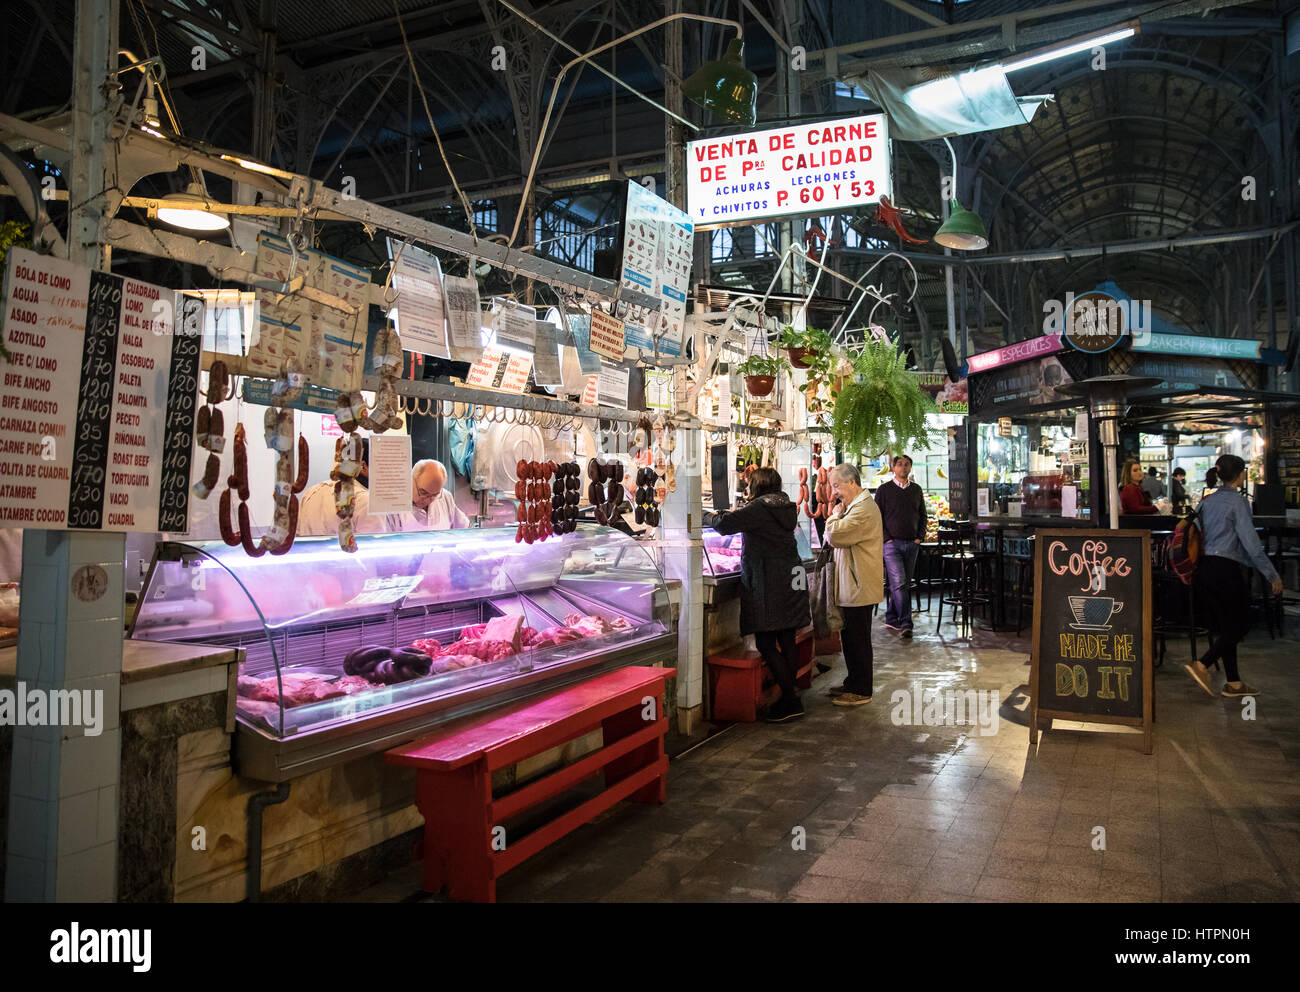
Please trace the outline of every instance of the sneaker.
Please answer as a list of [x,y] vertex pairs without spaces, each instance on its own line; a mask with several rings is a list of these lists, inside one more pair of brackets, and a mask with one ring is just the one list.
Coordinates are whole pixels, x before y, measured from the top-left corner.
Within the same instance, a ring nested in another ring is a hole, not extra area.
[[885,621],[884,626],[889,629],[898,632],[904,628],[895,625]]
[[1242,682],[1234,688],[1231,684],[1225,684],[1222,690],[1222,696],[1227,697],[1240,697],[1255,696],[1259,694],[1258,690]]
[[902,630],[902,638],[907,639],[913,639],[913,628],[909,627]]
[[1211,688],[1209,672],[1205,665],[1199,661],[1194,662],[1183,666],[1188,673],[1206,693],[1212,696],[1213,692]]
[[793,721],[804,716],[805,712],[799,699],[797,697],[788,702],[783,698],[778,700],[770,709],[764,719],[767,724],[778,724]]
[[863,695],[849,691],[846,691],[832,699],[832,704],[838,706],[854,707],[863,705],[868,703],[872,700],[870,695]]

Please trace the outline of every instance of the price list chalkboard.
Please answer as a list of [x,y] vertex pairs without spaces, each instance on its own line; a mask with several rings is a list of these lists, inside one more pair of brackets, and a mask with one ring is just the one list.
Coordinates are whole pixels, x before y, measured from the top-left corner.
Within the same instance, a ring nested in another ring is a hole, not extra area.
[[1035,543],[1030,742],[1036,744],[1041,720],[1060,719],[1135,726],[1144,729],[1144,752],[1151,753],[1151,726],[1154,709],[1152,674],[1150,533],[1142,531],[1081,530],[1037,530]]
[[193,451],[192,440],[202,345],[203,308],[200,300],[184,297],[181,303],[180,319],[172,340],[170,371],[167,386],[166,415],[160,480],[158,530],[165,532],[184,533],[188,528],[188,505]]
[[122,280],[100,271],[91,271],[80,369],[81,391],[77,401],[67,522],[69,528],[102,528],[117,348],[122,299]]
[[967,518],[970,514],[969,472],[968,465],[968,443],[965,423],[950,429],[949,457],[947,474],[949,478],[949,506],[952,516],[956,519]]
[[[172,291],[26,250],[13,248],[6,267],[1,335],[11,358],[0,369],[0,527],[126,531],[187,530],[188,492],[203,317],[201,300],[180,301]],[[187,334],[174,334],[176,307],[183,306]]]

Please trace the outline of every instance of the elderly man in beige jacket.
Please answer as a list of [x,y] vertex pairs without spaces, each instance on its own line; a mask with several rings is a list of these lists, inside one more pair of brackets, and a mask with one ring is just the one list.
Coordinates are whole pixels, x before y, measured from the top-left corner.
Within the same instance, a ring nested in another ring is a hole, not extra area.
[[873,689],[873,653],[871,639],[871,610],[884,596],[883,559],[883,528],[879,508],[862,486],[859,471],[855,466],[846,463],[835,466],[831,474],[834,491],[840,502],[832,512],[825,525],[825,538],[835,551],[837,599],[845,617],[841,638],[848,674],[844,684],[833,692],[835,705],[853,707],[870,702]]

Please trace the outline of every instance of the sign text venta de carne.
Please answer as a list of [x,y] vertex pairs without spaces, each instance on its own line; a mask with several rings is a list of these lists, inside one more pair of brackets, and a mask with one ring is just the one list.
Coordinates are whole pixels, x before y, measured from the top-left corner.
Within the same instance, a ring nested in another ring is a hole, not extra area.
[[202,340],[202,305],[165,289],[16,248],[10,254],[5,283],[3,339],[11,361],[0,364],[0,527],[148,532],[186,530],[194,422]]
[[1031,689],[1030,742],[1035,744],[1040,722],[1058,719],[1129,725],[1143,728],[1145,751],[1150,754],[1153,707],[1151,624],[1150,534],[1146,532],[1072,529],[1036,531]]
[[881,196],[892,196],[888,120],[882,113],[692,141],[687,144],[687,210],[697,230],[749,223],[762,218],[803,214],[829,214],[880,201]]

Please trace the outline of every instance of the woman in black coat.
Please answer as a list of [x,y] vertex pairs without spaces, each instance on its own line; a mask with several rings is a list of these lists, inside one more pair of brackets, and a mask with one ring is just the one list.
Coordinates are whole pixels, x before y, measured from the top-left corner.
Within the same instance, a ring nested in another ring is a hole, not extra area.
[[781,689],[781,695],[768,712],[767,721],[777,723],[797,719],[804,714],[794,681],[798,666],[795,632],[811,622],[806,578],[794,535],[798,519],[798,508],[781,489],[781,478],[773,468],[755,469],[750,484],[750,501],[741,509],[720,514],[712,524],[719,534],[745,534],[741,560],[740,635],[754,634],[757,647]]

